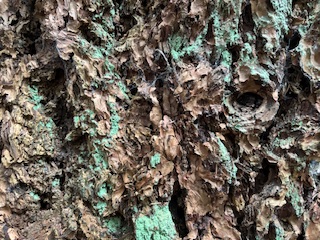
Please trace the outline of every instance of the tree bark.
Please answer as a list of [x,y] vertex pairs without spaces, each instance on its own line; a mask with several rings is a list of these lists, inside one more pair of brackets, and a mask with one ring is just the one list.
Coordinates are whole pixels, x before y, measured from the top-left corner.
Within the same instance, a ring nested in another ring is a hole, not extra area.
[[315,0],[305,2],[301,0],[287,1],[263,0],[240,1],[174,0],[167,1],[57,0],[0,0],[0,117],[1,121],[0,210],[0,239],[52,240],[57,239],[136,239],[140,240],[201,239],[319,239],[320,231],[319,217],[320,139],[320,2]]

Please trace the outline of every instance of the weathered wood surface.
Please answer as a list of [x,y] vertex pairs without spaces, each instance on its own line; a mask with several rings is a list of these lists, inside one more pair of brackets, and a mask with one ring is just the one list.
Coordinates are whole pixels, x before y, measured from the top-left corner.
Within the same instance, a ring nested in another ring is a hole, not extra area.
[[153,240],[186,239],[319,239],[320,233],[319,183],[320,169],[320,91],[320,1],[286,1],[266,0],[238,1],[174,0],[170,1],[54,0],[0,0],[0,91],[1,147],[0,184],[0,239],[51,239],[124,239]]

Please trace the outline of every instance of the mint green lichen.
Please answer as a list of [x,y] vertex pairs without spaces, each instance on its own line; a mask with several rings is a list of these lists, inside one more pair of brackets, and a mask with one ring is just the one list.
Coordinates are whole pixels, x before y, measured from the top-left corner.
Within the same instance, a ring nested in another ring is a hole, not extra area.
[[260,66],[258,58],[253,54],[253,51],[251,46],[250,43],[245,43],[243,48],[241,49],[239,59],[240,59],[239,63],[239,67],[244,66],[246,66],[249,70],[250,68],[250,73],[252,76],[256,76],[260,79],[264,81],[265,83],[269,83],[270,81],[270,75],[268,71],[262,67]]
[[110,108],[111,115],[110,119],[111,125],[110,133],[109,134],[111,138],[115,136],[118,133],[119,129],[119,125],[120,117],[117,113],[115,103],[109,102],[108,104]]
[[75,127],[78,128],[80,128],[84,131],[82,132],[86,132],[92,137],[93,137],[97,135],[97,128],[98,124],[95,119],[95,114],[92,110],[88,109],[85,109],[80,116],[76,115],[73,119]]
[[103,185],[102,183],[102,185],[99,189],[98,193],[97,194],[100,198],[104,198],[104,196],[106,196],[108,192],[107,191],[107,187],[105,182]]
[[292,13],[292,0],[284,0],[280,1],[276,0],[270,0],[270,4],[271,4],[274,11],[269,10],[267,16],[259,16],[253,15],[253,19],[255,23],[257,30],[266,29],[273,26],[276,31],[276,36],[272,36],[267,33],[262,33],[262,35],[267,41],[265,48],[266,51],[274,51],[280,47],[280,38],[282,35],[287,33],[289,29],[288,22]]
[[52,187],[56,187],[60,185],[60,179],[54,179],[52,182]]
[[173,35],[169,37],[168,41],[170,48],[170,53],[173,59],[178,62],[180,61],[180,58],[186,55],[191,55],[195,53],[199,54],[203,49],[204,42],[208,29],[208,25],[206,25],[193,42],[189,44],[187,39],[184,37],[182,37],[177,34],[173,34]]
[[289,138],[283,139],[275,138],[275,139],[272,144],[275,147],[279,147],[283,149],[288,149],[292,146],[294,145],[296,139],[292,137],[287,137]]
[[37,194],[33,192],[30,192],[29,194],[35,201],[39,201],[40,200],[40,196]]
[[233,179],[236,179],[237,170],[238,170],[231,158],[230,154],[225,146],[219,138],[217,138],[217,142],[220,149],[221,157],[222,162],[225,168],[229,174],[230,175],[230,179],[228,179],[228,183],[230,183],[231,184]]
[[120,217],[114,216],[116,217],[111,217],[104,221],[103,226],[107,228],[109,233],[114,234],[118,233],[123,232],[123,225]]
[[175,61],[179,61],[181,57],[185,54],[185,51],[183,50],[187,43],[187,40],[184,38],[175,34],[176,35],[172,35],[168,40],[170,48],[171,54],[171,55]]
[[105,156],[103,152],[101,150],[97,149],[92,155],[94,159],[95,163],[94,171],[98,171],[98,172],[104,169],[107,169],[108,167],[108,165],[106,161],[105,160]]
[[[226,51],[228,45],[231,46],[237,44],[241,39],[240,35],[238,31],[239,27],[239,17],[240,13],[239,9],[241,8],[241,1],[230,1],[226,2],[226,1],[219,0],[215,2],[215,5],[210,17],[213,21],[213,28],[215,40],[215,46],[217,55],[221,57],[222,52]],[[235,16],[229,19],[231,12],[234,12]],[[227,60],[222,56],[222,62]]]
[[95,206],[94,204],[94,209],[98,211],[99,215],[102,215],[104,212],[107,206],[107,203],[103,202],[99,201],[101,202],[98,202]]
[[129,98],[127,94],[128,91],[124,83],[120,81],[118,81],[117,84],[123,96],[127,99],[129,99]]
[[151,157],[150,162],[150,166],[153,168],[155,168],[157,164],[159,164],[161,160],[161,155],[158,153],[156,153]]
[[158,240],[172,240],[177,234],[173,220],[171,214],[167,205],[163,206],[153,206],[153,213],[149,216],[140,216],[136,219],[135,224],[135,231],[137,240],[151,240],[149,239]]
[[286,239],[284,230],[281,226],[277,225],[275,229],[276,236],[276,240],[282,240]]
[[287,183],[288,189],[286,196],[289,198],[292,205],[294,209],[297,216],[300,217],[303,213],[304,209],[302,205],[301,207],[301,197],[298,189],[293,182],[288,181]]
[[82,156],[78,156],[78,163],[81,164],[84,162],[84,158]]
[[32,108],[35,110],[39,110],[41,108],[42,104],[41,105],[41,100],[43,100],[43,98],[40,94],[39,96],[39,91],[37,86],[29,86],[29,92],[31,96],[30,97],[30,101],[34,104],[36,105]]

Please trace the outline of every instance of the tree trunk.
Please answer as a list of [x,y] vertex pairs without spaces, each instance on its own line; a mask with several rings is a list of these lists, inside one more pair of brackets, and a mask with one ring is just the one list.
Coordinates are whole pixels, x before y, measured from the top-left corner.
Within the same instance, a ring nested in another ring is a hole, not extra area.
[[320,29],[320,2],[315,0],[305,2],[301,0],[284,1],[266,0],[237,1],[175,0],[166,1],[58,0],[0,0],[0,85],[1,103],[0,230],[1,239],[51,240],[56,239],[131,239],[144,240],[197,239],[320,239],[320,198],[318,194],[320,180]]

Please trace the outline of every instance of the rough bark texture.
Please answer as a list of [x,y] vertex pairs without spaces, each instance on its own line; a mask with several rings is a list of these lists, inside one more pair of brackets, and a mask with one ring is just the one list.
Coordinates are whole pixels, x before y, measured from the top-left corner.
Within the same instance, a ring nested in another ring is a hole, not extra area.
[[320,173],[320,30],[319,1],[285,0],[253,0],[249,1],[223,0],[117,1],[103,0],[0,0],[0,88],[1,150],[0,181],[0,239],[50,240],[57,239],[136,239],[140,240],[201,239],[320,239],[320,199],[319,195]]

